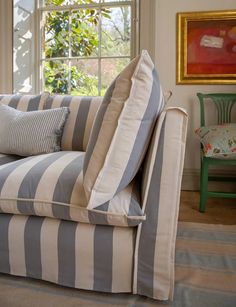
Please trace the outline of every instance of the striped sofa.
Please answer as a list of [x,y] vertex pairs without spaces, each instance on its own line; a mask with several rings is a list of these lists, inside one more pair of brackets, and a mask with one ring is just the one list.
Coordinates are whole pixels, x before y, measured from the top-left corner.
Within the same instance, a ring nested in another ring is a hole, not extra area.
[[[48,109],[66,106],[70,108],[70,116],[64,128],[62,139],[62,151],[58,152],[24,158],[12,155],[0,154],[0,272],[13,275],[31,277],[75,288],[107,292],[128,292],[142,295],[161,300],[173,299],[174,277],[174,255],[178,212],[187,125],[187,117],[185,111],[179,108],[168,108],[163,111],[155,125],[145,158],[136,180],[139,184],[139,188],[130,185],[113,198],[107,205],[110,209],[109,217],[102,212],[88,210],[85,206],[86,198],[81,184],[83,175],[82,169],[84,156],[95,116],[102,99],[99,97],[57,96],[0,96],[0,102],[24,111]],[[128,194],[130,205],[138,201],[142,209],[138,224],[135,218],[117,215],[115,209],[119,202],[123,202]]]

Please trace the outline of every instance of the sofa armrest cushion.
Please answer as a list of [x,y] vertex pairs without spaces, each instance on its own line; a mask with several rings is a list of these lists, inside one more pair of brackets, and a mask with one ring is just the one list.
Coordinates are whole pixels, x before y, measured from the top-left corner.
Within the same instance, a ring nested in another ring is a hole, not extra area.
[[52,110],[38,111],[25,112],[17,110],[6,105],[0,104],[0,153],[11,154],[22,156],[28,156],[52,152],[60,150],[60,142],[64,125],[69,112],[68,108],[61,108]]
[[176,234],[179,207],[181,184],[184,160],[187,126],[187,116],[185,111],[179,108],[169,108],[163,111],[158,120],[145,161],[143,169],[142,192],[142,197],[143,211],[146,215],[146,220],[139,226],[137,236],[135,255],[134,284],[134,293],[136,293],[161,300],[173,299],[174,279],[174,261]]

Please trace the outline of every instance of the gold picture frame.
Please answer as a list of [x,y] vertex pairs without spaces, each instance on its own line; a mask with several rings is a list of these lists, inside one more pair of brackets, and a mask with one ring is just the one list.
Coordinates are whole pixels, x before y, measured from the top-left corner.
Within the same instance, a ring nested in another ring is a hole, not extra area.
[[177,53],[176,82],[178,84],[236,84],[236,10],[231,11],[226,11],[188,12],[177,13]]

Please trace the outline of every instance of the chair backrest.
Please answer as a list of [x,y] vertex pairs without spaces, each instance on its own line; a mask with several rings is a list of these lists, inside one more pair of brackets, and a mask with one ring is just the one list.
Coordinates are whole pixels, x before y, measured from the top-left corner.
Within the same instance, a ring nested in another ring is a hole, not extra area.
[[208,93],[210,94],[197,93],[200,103],[200,122],[201,126],[205,126],[205,112],[204,105],[205,101],[210,99],[214,104],[217,110],[218,119],[217,120],[217,124],[230,123],[231,121],[231,113],[234,103],[235,105],[236,99],[236,93]]

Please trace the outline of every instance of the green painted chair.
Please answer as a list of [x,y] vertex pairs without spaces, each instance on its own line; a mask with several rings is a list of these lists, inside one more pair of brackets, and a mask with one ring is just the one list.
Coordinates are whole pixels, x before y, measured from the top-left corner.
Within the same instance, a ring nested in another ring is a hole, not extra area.
[[[236,176],[225,177],[219,176],[213,176],[209,175],[209,165],[236,165],[236,159],[235,155],[231,159],[231,156],[228,157],[223,155],[219,157],[211,156],[207,156],[204,147],[201,143],[201,163],[200,186],[200,201],[199,212],[205,212],[206,206],[206,202],[208,197],[230,198],[236,198],[236,193],[216,192],[208,191],[208,181],[214,180],[217,181],[236,181]],[[236,94],[230,93],[211,93],[209,94],[197,93],[200,103],[200,123],[204,130],[206,135],[209,131],[207,131],[207,126],[205,122],[205,104],[210,101],[213,102],[214,106],[216,107],[217,113],[216,125],[219,125],[219,129],[225,124],[231,123],[231,115],[233,108],[236,112],[236,105],[234,106],[236,102]],[[236,142],[236,134],[234,139],[233,137],[234,143]]]

